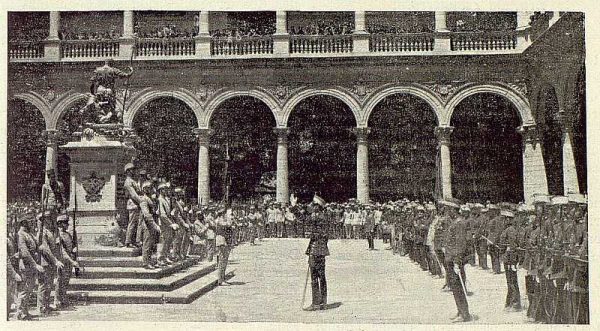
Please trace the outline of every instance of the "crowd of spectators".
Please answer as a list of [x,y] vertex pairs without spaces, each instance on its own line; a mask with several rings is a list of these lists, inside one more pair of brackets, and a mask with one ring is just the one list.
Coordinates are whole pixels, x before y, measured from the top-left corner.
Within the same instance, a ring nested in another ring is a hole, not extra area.
[[114,29],[109,30],[105,31],[78,31],[76,32],[69,29],[64,29],[59,32],[59,39],[64,40],[118,40],[121,36],[121,32]]
[[369,24],[366,29],[368,33],[375,34],[395,34],[418,33],[430,33],[434,31],[433,21],[432,24],[425,24],[409,26],[403,26],[384,24]]
[[190,38],[196,36],[198,33],[198,27],[191,29],[182,29],[171,23],[172,24],[167,24],[161,27],[143,28],[136,24],[134,28],[134,33],[136,37],[145,38]]
[[229,24],[229,28],[225,29],[215,29],[210,31],[211,37],[224,38],[235,38],[237,39],[245,37],[267,36],[275,33],[275,22],[274,18],[266,18],[261,21],[257,21],[235,20]]
[[339,21],[337,20],[328,22],[324,21],[320,21],[304,26],[293,26],[289,29],[289,33],[293,35],[343,35],[352,34],[354,29],[354,22]]
[[48,29],[34,29],[32,30],[14,30],[9,33],[8,37],[9,41],[14,42],[20,42],[24,41],[33,42],[39,42],[46,39],[48,35]]

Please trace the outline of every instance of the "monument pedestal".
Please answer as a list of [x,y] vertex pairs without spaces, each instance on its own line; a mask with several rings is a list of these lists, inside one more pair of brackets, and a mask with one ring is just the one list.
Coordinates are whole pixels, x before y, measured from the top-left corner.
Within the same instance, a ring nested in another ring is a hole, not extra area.
[[122,124],[107,124],[105,125],[89,125],[80,135],[82,140],[68,143],[61,147],[70,158],[70,187],[69,214],[75,215],[78,238],[80,245],[87,247],[105,245],[112,235],[110,231],[125,211],[120,198],[120,177],[123,173],[123,168],[126,163],[131,162],[136,152],[130,142],[133,135],[132,129],[125,128]]

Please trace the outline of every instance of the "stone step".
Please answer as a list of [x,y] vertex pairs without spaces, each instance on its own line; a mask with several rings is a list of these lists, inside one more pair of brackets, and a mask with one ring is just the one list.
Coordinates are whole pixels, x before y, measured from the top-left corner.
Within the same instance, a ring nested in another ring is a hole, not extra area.
[[134,257],[141,256],[141,249],[139,248],[115,247],[99,246],[80,246],[78,257]]
[[[217,284],[218,270],[214,270],[209,273],[171,292],[157,291],[77,291],[69,292],[70,300],[88,303],[119,304],[159,304],[163,303],[184,304],[191,303],[205,293],[214,288]],[[231,270],[226,274],[226,279],[233,278],[235,270]]]
[[123,267],[127,268],[138,267],[143,267],[143,262],[141,257],[79,257],[79,263],[86,268],[86,271],[90,267]]
[[150,270],[139,267],[86,267],[80,278],[94,279],[109,278],[145,278],[158,279],[172,274],[179,271],[190,267],[199,263],[200,259],[199,257],[191,257],[184,261],[175,263],[171,265],[162,268]]
[[216,263],[203,262],[189,268],[158,279],[148,278],[72,278],[69,285],[69,291],[163,291],[171,291],[187,284],[213,271],[216,267]]

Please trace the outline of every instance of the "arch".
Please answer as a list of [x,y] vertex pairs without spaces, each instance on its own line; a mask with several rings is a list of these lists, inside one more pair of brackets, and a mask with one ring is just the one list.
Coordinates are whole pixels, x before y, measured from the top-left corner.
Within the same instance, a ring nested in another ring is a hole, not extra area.
[[362,121],[358,126],[368,126],[368,122],[371,114],[378,104],[387,97],[396,94],[408,94],[424,100],[432,109],[435,114],[438,125],[443,119],[443,113],[444,107],[440,99],[423,87],[416,85],[387,85],[380,88],[373,93],[366,101],[363,108],[364,109]]
[[41,114],[45,123],[46,129],[51,129],[51,108],[48,102],[39,94],[35,92],[31,91],[30,92],[22,93],[14,95],[12,99],[17,99],[28,103],[34,106]]
[[236,90],[232,89],[223,91],[212,97],[205,107],[205,109],[202,120],[203,121],[198,123],[201,128],[208,128],[210,125],[210,121],[214,113],[222,103],[234,97],[249,96],[258,99],[268,106],[271,111],[278,126],[280,125],[279,117],[280,107],[275,98],[267,92],[256,89],[248,90]]
[[178,99],[185,103],[193,112],[196,118],[197,123],[200,125],[202,117],[200,104],[193,93],[183,88],[175,90],[160,90],[152,88],[150,88],[140,91],[139,95],[131,99],[131,103],[123,117],[123,121],[126,126],[132,126],[135,117],[139,110],[149,102],[158,98],[165,97],[170,97]]
[[282,127],[286,127],[291,113],[298,104],[302,101],[313,96],[322,95],[332,96],[333,97],[340,100],[349,107],[353,114],[357,127],[361,121],[360,105],[356,99],[347,93],[336,88],[324,89],[319,89],[309,88],[299,92],[290,98],[288,102],[284,105],[282,115],[281,122],[277,124]]
[[461,89],[447,102],[445,109],[445,117],[443,123],[440,125],[449,125],[455,108],[461,102],[466,98],[475,94],[484,93],[490,93],[502,96],[506,98],[517,108],[522,126],[535,125],[535,121],[532,115],[528,99],[522,94],[511,87],[500,83],[490,83],[488,84],[483,84],[471,85]]
[[76,103],[83,100],[87,100],[88,96],[84,93],[78,93],[72,92],[74,93],[69,93],[61,97],[55,104],[52,108],[52,114],[50,126],[50,129],[56,129],[60,121],[64,115],[66,111],[67,111]]

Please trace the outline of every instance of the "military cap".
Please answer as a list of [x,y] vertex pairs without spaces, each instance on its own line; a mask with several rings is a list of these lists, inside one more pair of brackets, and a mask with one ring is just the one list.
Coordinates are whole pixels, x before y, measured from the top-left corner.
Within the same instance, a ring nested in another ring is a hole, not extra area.
[[159,184],[157,188],[158,190],[165,189],[169,188],[168,183],[164,182],[163,182]]
[[68,215],[64,214],[62,214],[57,216],[57,223],[68,222],[69,218],[68,219]]
[[152,187],[152,182],[150,181],[144,181],[142,184],[142,190],[148,188]]
[[127,171],[135,168],[135,165],[132,163],[127,163],[124,167],[124,172],[126,172]]
[[137,172],[141,175],[146,175],[147,173],[147,171],[145,169],[141,169]]
[[460,207],[460,211],[463,212],[470,212],[471,210],[468,204],[466,204],[461,206]]
[[501,208],[497,205],[495,204],[491,204],[491,203],[486,206],[488,210],[497,210]]

